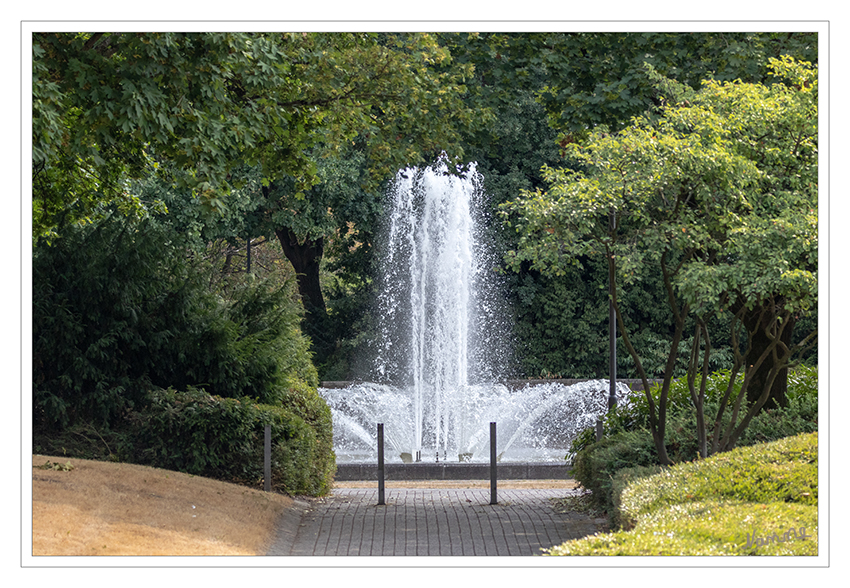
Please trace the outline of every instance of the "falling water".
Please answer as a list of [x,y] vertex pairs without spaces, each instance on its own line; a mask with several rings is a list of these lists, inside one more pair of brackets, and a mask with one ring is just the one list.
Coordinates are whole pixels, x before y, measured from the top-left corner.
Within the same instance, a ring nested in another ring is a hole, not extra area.
[[424,458],[473,460],[485,453],[491,420],[498,423],[503,459],[543,460],[562,459],[573,436],[605,410],[607,382],[585,383],[571,387],[555,384],[512,390],[496,382],[507,362],[508,340],[494,260],[484,238],[485,224],[481,214],[483,197],[482,180],[474,165],[450,174],[447,159],[443,158],[427,169],[408,168],[398,173],[388,193],[389,212],[381,256],[383,270],[378,303],[379,335],[371,382],[334,390],[320,389],[332,410],[335,429],[335,447],[338,461],[371,459],[374,454],[375,423],[382,422],[393,457],[420,455]]

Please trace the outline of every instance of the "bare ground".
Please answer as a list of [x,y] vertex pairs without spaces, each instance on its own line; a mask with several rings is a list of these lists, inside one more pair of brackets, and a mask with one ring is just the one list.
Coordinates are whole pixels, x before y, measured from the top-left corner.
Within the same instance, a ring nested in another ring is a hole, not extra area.
[[[135,465],[33,455],[33,555],[249,555],[264,554],[271,543],[278,517],[293,503],[291,498],[281,494],[267,493],[242,486],[176,472]],[[41,469],[48,462],[62,466],[70,462],[72,469]]]
[[[33,521],[33,556],[98,555],[166,555],[183,556],[206,555],[264,555],[273,542],[278,518],[294,504],[292,498],[281,494],[264,492],[247,487],[171,471],[129,464],[104,462],[39,455],[32,455]],[[386,488],[489,488],[489,480],[468,481],[386,481]],[[516,480],[498,482],[498,488],[574,488],[575,480]],[[359,488],[376,487],[376,482],[337,482],[334,487]]]

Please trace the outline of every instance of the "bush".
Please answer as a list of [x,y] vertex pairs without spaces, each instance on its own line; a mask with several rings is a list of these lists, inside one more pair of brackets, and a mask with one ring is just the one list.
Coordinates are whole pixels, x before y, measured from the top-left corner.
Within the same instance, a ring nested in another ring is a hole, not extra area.
[[745,446],[767,442],[801,433],[809,433],[818,431],[818,377],[817,368],[802,365],[790,370],[788,376],[787,407],[780,409],[770,409],[760,412],[751,422],[739,441],[738,446]]
[[135,233],[127,223],[106,223],[68,230],[66,236],[49,245],[40,242],[33,250],[33,354],[34,426],[61,429],[81,421],[89,421],[101,427],[107,425],[142,400],[150,384],[148,356],[154,356],[170,343],[175,334],[164,318],[168,315],[178,326],[185,307],[191,306],[185,288],[174,285],[185,272],[178,258],[172,255],[148,232]]
[[[620,404],[603,418],[604,438],[597,443],[593,427],[582,431],[573,442],[573,475],[582,485],[593,492],[593,502],[611,515],[614,523],[618,521],[618,473],[623,471],[621,484],[633,478],[644,466],[659,466],[651,434],[648,429],[648,413],[643,395],[633,393],[629,401]],[[795,435],[817,431],[817,369],[801,366],[789,373],[788,407],[763,411],[754,418],[737,443],[740,447],[769,442]],[[697,424],[695,410],[691,403],[686,381],[682,378],[673,382],[670,387],[665,442],[669,457],[676,463],[688,462],[698,458]],[[707,386],[705,412],[709,427],[728,379],[728,372],[722,371],[712,375]],[[731,417],[728,408],[723,421],[724,427]],[[650,392],[657,397],[659,391],[656,387]]]
[[294,411],[282,407],[258,404],[249,398],[237,399],[216,397],[195,389],[182,392],[169,389],[151,392],[149,406],[143,411],[132,414],[132,454],[121,457],[133,462],[254,486],[263,486],[264,425],[272,425],[272,489],[291,494],[321,495],[329,491],[334,471],[333,453],[327,451],[324,436]]
[[619,470],[611,477],[610,500],[612,508],[609,512],[609,521],[613,528],[628,527],[630,523],[628,519],[624,520],[621,515],[621,507],[622,495],[625,489],[639,479],[648,477],[657,474],[663,470],[662,466],[658,465],[653,465],[649,466],[639,466],[624,468]]
[[319,381],[309,353],[309,343],[300,331],[301,310],[291,282],[276,283],[253,278],[231,287],[226,293],[210,287],[212,270],[190,249],[178,246],[179,238],[167,225],[122,218],[83,227],[67,228],[54,244],[37,243],[33,260],[33,350],[34,446],[132,461],[256,485],[262,474],[263,423],[273,424],[275,443],[274,487],[290,493],[321,494],[328,491],[334,468],[330,411],[315,389]]
[[623,517],[635,521],[644,514],[672,505],[710,499],[723,499],[757,503],[780,502],[792,502],[817,506],[818,492],[818,454],[817,433],[793,436],[769,443],[735,449],[700,461],[678,464],[665,469],[654,476],[636,481],[622,493],[621,508]]
[[34,427],[57,431],[83,421],[102,427],[118,425],[127,411],[143,407],[149,389],[200,387],[215,395],[235,398],[250,396],[265,404],[280,404],[287,388],[303,385],[315,387],[319,382],[308,351],[309,343],[299,332],[301,312],[291,283],[275,284],[261,280],[248,281],[225,298],[210,289],[210,267],[169,241],[177,237],[166,227],[150,222],[110,218],[96,225],[67,230],[54,244],[37,244],[33,261],[33,349]]
[[621,470],[638,466],[651,466],[659,464],[650,432],[642,430],[621,432],[592,444],[576,454],[572,469],[573,476],[586,489],[590,490],[593,503],[599,508],[609,513],[615,512],[613,484],[615,474]]
[[[793,436],[766,444],[735,449],[700,461],[675,465],[650,476],[640,475],[626,484],[619,497],[624,530],[567,542],[548,550],[548,555],[818,555],[818,499],[818,441],[816,433]],[[800,536],[805,528],[806,539]]]

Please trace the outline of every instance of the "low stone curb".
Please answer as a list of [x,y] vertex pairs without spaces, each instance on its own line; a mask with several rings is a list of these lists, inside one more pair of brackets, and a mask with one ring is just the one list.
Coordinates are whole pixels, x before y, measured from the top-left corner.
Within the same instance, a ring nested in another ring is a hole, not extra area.
[[[384,464],[384,480],[490,480],[490,463],[413,463],[411,464]],[[528,479],[572,479],[571,467],[565,463],[501,463],[496,466],[497,472],[497,480]],[[377,464],[338,464],[335,480],[342,481],[370,481],[379,479]]]

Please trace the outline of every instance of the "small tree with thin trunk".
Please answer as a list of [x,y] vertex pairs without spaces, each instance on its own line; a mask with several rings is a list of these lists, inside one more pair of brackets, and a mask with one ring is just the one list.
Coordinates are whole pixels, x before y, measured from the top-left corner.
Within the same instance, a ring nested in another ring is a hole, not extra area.
[[[621,336],[644,386],[651,430],[661,464],[670,464],[664,443],[667,397],[679,353],[679,345],[691,323],[695,329],[686,373],[697,416],[700,455],[731,449],[756,413],[766,404],[778,375],[818,339],[814,331],[794,345],[790,336],[796,317],[817,304],[817,68],[787,58],[770,62],[777,81],[771,85],[706,81],[698,92],[651,73],[664,97],[663,106],[615,134],[596,128],[585,143],[567,146],[573,169],[544,169],[549,191],[527,192],[504,208],[520,232],[519,248],[510,255],[513,262],[530,261],[539,269],[556,274],[582,256],[604,254],[618,289],[635,286],[636,277],[655,270],[663,279],[673,332],[658,399],[653,398],[639,350],[632,345],[616,291],[612,296]],[[728,388],[710,425],[704,412],[710,345],[709,319],[713,314],[728,314],[734,358]],[[739,377],[744,377],[739,392],[732,392]]]

